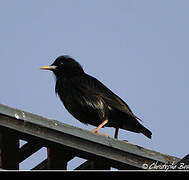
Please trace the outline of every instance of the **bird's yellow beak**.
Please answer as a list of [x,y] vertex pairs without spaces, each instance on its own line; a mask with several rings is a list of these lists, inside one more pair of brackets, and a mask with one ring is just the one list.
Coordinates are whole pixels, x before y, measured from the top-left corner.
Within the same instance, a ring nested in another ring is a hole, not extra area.
[[44,66],[39,69],[49,70],[50,68],[50,66]]
[[39,69],[48,70],[52,70],[56,69],[56,66],[44,66]]

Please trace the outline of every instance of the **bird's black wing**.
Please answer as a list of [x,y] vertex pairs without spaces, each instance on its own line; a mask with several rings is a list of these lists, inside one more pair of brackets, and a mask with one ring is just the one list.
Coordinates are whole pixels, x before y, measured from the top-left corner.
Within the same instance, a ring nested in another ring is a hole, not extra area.
[[132,117],[140,120],[139,118],[134,115],[128,105],[119,97],[115,94],[103,84],[100,81],[93,77],[87,74],[86,74],[81,78],[80,79],[80,86],[82,87],[82,91],[86,93],[84,94],[87,94],[98,97],[98,98],[103,100],[106,104],[112,108],[116,109],[122,112],[126,113],[130,116]]

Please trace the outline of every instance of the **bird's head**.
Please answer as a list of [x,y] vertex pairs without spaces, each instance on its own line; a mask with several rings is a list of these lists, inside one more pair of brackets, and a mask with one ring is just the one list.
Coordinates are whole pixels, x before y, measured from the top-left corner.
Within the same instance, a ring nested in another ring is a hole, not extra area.
[[64,56],[60,56],[49,66],[44,66],[39,69],[49,70],[53,71],[54,75],[55,73],[56,78],[58,78],[62,76],[69,77],[77,76],[84,73],[84,71],[80,64],[75,60],[69,56],[65,55]]

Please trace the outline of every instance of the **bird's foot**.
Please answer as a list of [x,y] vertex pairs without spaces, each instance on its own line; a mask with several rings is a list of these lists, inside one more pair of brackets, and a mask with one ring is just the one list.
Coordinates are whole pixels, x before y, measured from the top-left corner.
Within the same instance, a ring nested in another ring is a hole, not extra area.
[[91,131],[94,133],[98,133],[98,129],[96,128]]
[[108,137],[110,136],[106,134],[104,134],[100,132],[95,128],[95,129],[91,131],[94,133],[96,133],[103,136]]

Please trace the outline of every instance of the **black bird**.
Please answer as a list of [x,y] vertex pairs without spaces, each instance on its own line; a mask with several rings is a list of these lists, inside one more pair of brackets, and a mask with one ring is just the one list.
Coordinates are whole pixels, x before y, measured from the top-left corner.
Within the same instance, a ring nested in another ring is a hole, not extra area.
[[139,118],[135,116],[127,104],[119,97],[115,94],[97,79],[85,73],[83,69],[79,63],[75,60],[69,56],[65,55],[57,58],[51,66],[44,66],[40,69],[51,70],[55,74],[56,80],[56,85],[55,90],[58,94],[66,109],[77,119],[81,122],[87,124],[91,124],[97,127],[92,131],[98,134],[98,130],[104,126],[110,127],[114,127],[116,129],[114,138],[118,138],[118,132],[119,128],[134,132],[143,134],[149,138],[151,138],[152,133],[142,125],[138,122]]

